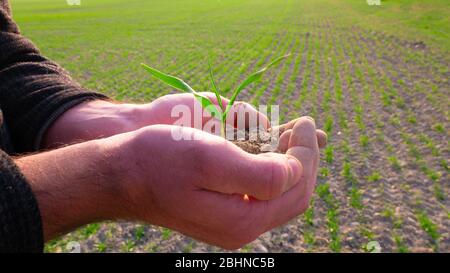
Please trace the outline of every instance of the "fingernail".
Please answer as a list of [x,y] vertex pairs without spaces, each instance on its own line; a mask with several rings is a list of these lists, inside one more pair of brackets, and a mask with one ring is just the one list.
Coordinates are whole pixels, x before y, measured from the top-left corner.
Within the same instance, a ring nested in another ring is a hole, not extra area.
[[300,179],[302,168],[301,164],[297,159],[290,157],[288,160],[288,161],[290,168],[290,172],[291,176],[290,176],[292,183],[294,183],[298,181]]
[[315,121],[312,117],[308,116],[305,116],[305,118],[306,118],[313,122],[314,124],[315,122]]

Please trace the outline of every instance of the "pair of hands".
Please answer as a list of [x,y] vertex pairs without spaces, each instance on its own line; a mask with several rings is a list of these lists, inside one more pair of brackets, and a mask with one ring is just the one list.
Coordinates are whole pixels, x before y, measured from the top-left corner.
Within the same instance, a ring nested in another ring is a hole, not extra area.
[[[174,229],[192,237],[228,249],[236,249],[252,241],[261,234],[288,221],[306,210],[315,185],[319,159],[319,147],[326,145],[326,134],[315,128],[315,123],[311,118],[303,117],[280,126],[281,135],[279,149],[286,154],[268,153],[256,155],[247,153],[220,137],[196,129],[183,127],[181,134],[201,136],[195,141],[175,141],[171,136],[174,119],[170,114],[173,107],[181,104],[193,108],[197,101],[191,94],[176,94],[162,97],[149,104],[117,104],[105,101],[92,101],[76,106],[64,114],[48,129],[43,142],[43,147],[50,148],[81,141],[85,142],[48,152],[47,157],[57,151],[61,157],[65,149],[69,152],[80,151],[86,146],[85,152],[78,152],[85,160],[89,160],[89,140],[103,138],[95,141],[95,147],[105,153],[108,167],[106,171],[110,185],[103,185],[108,189],[113,207],[103,214],[101,208],[96,215],[91,215],[60,228],[49,223],[48,231],[44,228],[47,240],[60,233],[89,221],[116,218],[138,220]],[[257,111],[247,104],[238,103],[235,110]],[[248,202],[243,199],[244,193],[254,197]],[[34,179],[32,188],[39,188],[38,181]],[[110,203],[96,200],[102,206]],[[213,93],[204,93],[214,100]],[[38,202],[45,198],[38,195]],[[263,121],[268,125],[267,118],[263,117]]]

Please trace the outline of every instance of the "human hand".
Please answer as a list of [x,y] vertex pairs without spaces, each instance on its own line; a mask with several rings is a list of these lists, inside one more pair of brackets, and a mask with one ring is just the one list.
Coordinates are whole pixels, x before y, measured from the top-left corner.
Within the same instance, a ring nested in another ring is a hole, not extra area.
[[[137,220],[171,228],[208,243],[231,249],[240,247],[272,228],[282,224],[306,210],[314,186],[317,169],[318,149],[314,124],[311,120],[302,117],[292,128],[286,154],[269,153],[257,155],[249,154],[222,138],[195,129],[164,125],[156,125],[98,140],[85,142],[55,150],[20,158],[15,161],[28,180],[38,201],[44,227],[45,240],[49,240],[83,225],[96,221],[120,219]],[[187,138],[197,136],[201,139],[176,141],[171,138],[174,128],[181,131]],[[253,196],[250,200],[243,199],[244,193]]]
[[[68,144],[106,137],[121,133],[132,131],[146,126],[158,124],[167,124],[172,125],[180,118],[172,114],[172,110],[177,106],[184,106],[191,114],[191,121],[188,125],[201,130],[212,118],[206,110],[204,115],[200,104],[193,94],[185,93],[181,94],[165,95],[150,103],[144,104],[137,104],[119,103],[111,101],[98,100],[85,102],[70,109],[55,121],[48,129],[43,139],[41,147],[46,148],[52,148]],[[257,124],[261,123],[261,127],[266,129],[270,126],[267,117],[249,104],[244,102],[235,102],[228,115],[227,124],[237,127],[237,116],[246,114],[254,116],[257,120]],[[203,95],[207,97],[218,107],[219,107],[216,97],[212,92],[199,92]],[[197,124],[194,120],[194,113],[200,116],[200,124]],[[225,98],[221,97],[223,105],[227,104],[229,100]],[[216,120],[216,126],[220,126],[220,122]]]
[[[286,155],[273,153],[254,155],[246,153],[231,143],[219,137],[189,128],[182,128],[183,134],[187,137],[201,137],[198,141],[193,140],[175,141],[171,139],[171,126],[152,126],[136,131],[135,136],[126,149],[130,155],[125,157],[132,171],[132,179],[127,175],[126,190],[128,198],[132,204],[132,218],[167,227],[208,243],[231,249],[238,248],[252,241],[261,234],[288,221],[306,210],[315,185],[318,165],[319,151],[314,121],[307,118],[300,118],[292,128]],[[243,199],[244,193],[253,196],[248,202]]]
[[[100,138],[108,137],[117,134],[132,131],[147,126],[157,124],[167,124],[172,125],[177,119],[177,117],[173,117],[171,113],[175,106],[181,105],[185,106],[193,113],[200,108],[200,104],[192,94],[185,93],[163,96],[148,104],[122,104],[109,101],[98,100],[86,102],[78,105],[70,109],[55,121],[48,129],[43,139],[41,148],[53,148],[64,145]],[[228,117],[227,123],[237,128],[237,117],[241,115],[249,116],[254,114],[263,129],[268,129],[270,125],[266,116],[247,103],[243,102],[236,102],[233,106]],[[209,98],[213,103],[218,104],[215,94],[208,92],[201,93]],[[323,132],[318,132],[319,144],[322,147],[326,141],[321,141],[327,137]],[[280,126],[280,131],[291,129],[295,120],[284,125]],[[202,120],[200,127],[204,125],[211,120],[212,117],[202,116]],[[228,102],[228,99],[222,97],[222,101],[225,106]],[[286,140],[287,133],[281,140]],[[192,120],[191,125],[196,124]],[[216,122],[220,127],[220,122]]]

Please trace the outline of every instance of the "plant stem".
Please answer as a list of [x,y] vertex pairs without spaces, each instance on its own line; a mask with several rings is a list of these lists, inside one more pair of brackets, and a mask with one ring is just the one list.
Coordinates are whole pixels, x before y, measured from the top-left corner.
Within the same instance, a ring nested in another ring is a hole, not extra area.
[[226,119],[222,118],[221,121],[221,137],[225,138],[226,136],[225,130],[226,126]]

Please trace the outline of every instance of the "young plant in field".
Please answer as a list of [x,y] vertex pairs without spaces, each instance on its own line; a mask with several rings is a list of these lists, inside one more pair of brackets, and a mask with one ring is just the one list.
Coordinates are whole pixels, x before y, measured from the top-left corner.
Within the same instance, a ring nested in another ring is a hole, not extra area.
[[325,184],[320,184],[316,187],[316,191],[318,195],[326,204],[328,209],[326,215],[327,221],[327,225],[330,236],[330,241],[329,246],[332,251],[336,252],[340,252],[341,248],[341,244],[340,227],[338,207],[339,207],[338,201],[335,198],[331,192],[328,183],[323,183]]
[[215,82],[210,62],[209,64],[209,72],[212,89],[216,96],[220,109],[207,97],[196,91],[181,79],[164,73],[145,64],[141,64],[148,72],[168,85],[178,90],[190,93],[192,93],[201,104],[201,106],[211,113],[212,117],[218,117],[222,123],[221,134],[225,138],[225,132],[227,116],[237,98],[241,91],[254,82],[258,81],[267,70],[289,56],[291,55],[289,54],[277,58],[266,66],[249,76],[240,84],[236,87],[227,105],[223,105],[220,94],[220,92]]
[[145,235],[145,226],[141,225],[139,225],[135,230],[135,232],[134,237],[136,241],[138,241],[142,239]]
[[329,145],[325,148],[325,161],[330,164],[333,163],[333,147],[331,144]]
[[433,129],[440,133],[445,133],[445,129],[443,124],[440,123],[436,123],[433,127]]
[[369,141],[370,141],[368,136],[366,135],[361,135],[359,139],[360,141],[360,143],[363,148],[367,148],[369,145]]
[[106,243],[102,242],[98,242],[100,243],[96,244],[97,251],[101,253],[107,252],[106,251],[107,247]]
[[367,177],[367,181],[370,182],[375,182],[381,179],[382,178],[381,174],[377,171],[373,171],[372,174]]
[[330,116],[328,116],[324,124],[324,130],[328,135],[332,135],[331,134],[333,127],[333,118]]
[[399,161],[396,156],[393,155],[388,157],[388,160],[393,168],[396,170],[400,170],[401,169],[401,165]]
[[343,164],[343,168],[341,174],[345,179],[346,181],[351,183],[354,182],[354,177],[352,171],[351,163],[350,162],[346,162]]
[[401,235],[395,233],[393,236],[394,241],[397,247],[397,252],[402,253],[408,253],[409,251],[408,247],[405,243]]
[[132,240],[125,240],[125,241],[122,246],[121,249],[124,252],[133,252],[136,245],[134,241]]
[[162,232],[162,236],[163,240],[168,240],[170,237],[172,233],[172,231],[171,230],[167,228],[163,228],[161,234]]
[[419,211],[416,213],[416,217],[421,227],[431,238],[434,244],[437,246],[439,238],[441,236],[438,230],[438,226],[430,219],[424,211]]
[[323,167],[319,169],[319,176],[323,178],[325,178],[329,176],[329,169],[327,167]]
[[443,169],[447,171],[449,170],[448,163],[446,159],[441,159],[440,164]]
[[80,232],[83,237],[87,239],[88,238],[93,235],[97,234],[97,233],[100,229],[100,224],[98,223],[94,223],[92,224],[86,225]]

